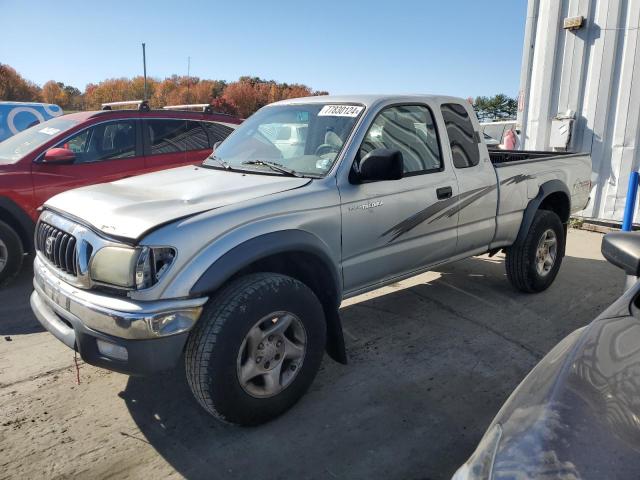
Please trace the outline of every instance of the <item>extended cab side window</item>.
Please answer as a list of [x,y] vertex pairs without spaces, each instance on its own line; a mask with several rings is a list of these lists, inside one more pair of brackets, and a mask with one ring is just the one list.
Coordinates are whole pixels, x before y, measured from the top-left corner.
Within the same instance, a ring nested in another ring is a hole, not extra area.
[[59,147],[70,149],[75,153],[76,158],[75,163],[88,163],[113,159],[119,159],[132,157],[136,156],[136,130],[135,121],[128,120],[103,123],[87,128],[57,145]]
[[153,119],[146,122],[149,138],[150,154],[153,155],[184,152],[186,151],[186,144],[185,140],[186,134],[186,120]]
[[370,127],[360,148],[360,159],[364,158],[366,154],[378,148],[397,149],[402,153],[403,157],[405,175],[412,175],[442,170],[442,163],[437,132],[431,111],[428,107],[420,105],[402,105],[389,107],[380,112]]
[[470,117],[466,108],[462,104],[448,103],[442,105],[441,109],[448,135],[452,156],[453,163],[456,168],[465,168],[478,165],[480,158],[479,146],[474,133],[474,128]]

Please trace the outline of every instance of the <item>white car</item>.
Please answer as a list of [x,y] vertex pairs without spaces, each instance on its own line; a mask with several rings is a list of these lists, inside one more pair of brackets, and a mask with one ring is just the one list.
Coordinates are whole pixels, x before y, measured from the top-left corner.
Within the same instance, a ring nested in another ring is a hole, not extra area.
[[272,124],[262,125],[259,130],[266,137],[280,150],[283,156],[288,157],[304,155],[304,149],[308,128],[308,124],[281,124]]

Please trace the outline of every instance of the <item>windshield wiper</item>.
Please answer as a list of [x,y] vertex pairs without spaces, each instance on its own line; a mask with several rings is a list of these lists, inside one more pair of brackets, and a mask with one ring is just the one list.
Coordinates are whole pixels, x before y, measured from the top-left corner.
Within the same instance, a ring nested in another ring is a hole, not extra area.
[[302,177],[302,175],[294,170],[286,167],[278,163],[260,160],[251,160],[242,162],[243,165],[248,165],[265,166],[273,170],[290,176],[297,177]]

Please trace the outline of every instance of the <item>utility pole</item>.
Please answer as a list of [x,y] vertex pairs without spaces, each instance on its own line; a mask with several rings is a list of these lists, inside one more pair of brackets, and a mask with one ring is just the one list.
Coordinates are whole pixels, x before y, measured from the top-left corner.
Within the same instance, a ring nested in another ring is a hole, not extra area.
[[190,101],[190,56],[188,56],[188,60],[187,79],[187,103],[191,102]]
[[144,96],[143,100],[147,101],[147,84],[146,63],[146,59],[145,44],[143,41],[142,45],[143,61],[144,82],[144,92],[143,96]]

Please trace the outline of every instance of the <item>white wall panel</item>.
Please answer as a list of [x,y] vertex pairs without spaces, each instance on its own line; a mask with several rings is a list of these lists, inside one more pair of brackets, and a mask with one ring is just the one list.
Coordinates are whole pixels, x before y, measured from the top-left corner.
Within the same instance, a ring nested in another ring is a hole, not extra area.
[[[524,149],[549,150],[550,126],[553,118],[568,111],[575,112],[576,118],[571,149],[591,152],[593,160],[592,201],[582,215],[607,220],[621,221],[624,208],[629,172],[640,167],[640,28],[640,0],[529,0],[521,76],[521,98],[518,119],[523,131]],[[580,15],[586,18],[585,26],[575,32],[562,29],[562,19]],[[635,221],[640,224],[640,214],[636,213]]]

